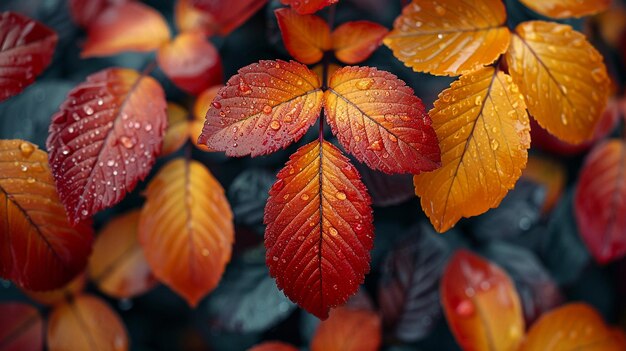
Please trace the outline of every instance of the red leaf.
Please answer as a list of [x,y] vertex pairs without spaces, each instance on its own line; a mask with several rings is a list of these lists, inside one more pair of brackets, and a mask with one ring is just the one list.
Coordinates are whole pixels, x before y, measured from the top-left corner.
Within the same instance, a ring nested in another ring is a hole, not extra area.
[[292,345],[281,342],[275,341],[271,341],[269,342],[265,342],[257,345],[247,350],[250,351],[298,351],[298,349]]
[[110,7],[103,11],[88,27],[88,37],[81,54],[82,58],[114,55],[124,51],[135,51],[144,52],[156,50],[170,39],[169,27],[161,14],[149,6],[136,2],[130,2]]
[[206,116],[206,121],[198,142],[207,145],[211,150],[225,151],[228,156],[241,156],[248,155],[255,156],[268,154],[285,147],[301,138],[309,127],[314,124],[320,113],[323,95],[319,77],[305,66],[294,61],[287,62],[280,60],[274,61],[262,61],[241,68],[236,75],[230,78],[225,87],[221,88]]
[[0,224],[0,276],[14,281],[19,287],[36,291],[56,289],[64,285],[85,268],[91,249],[93,233],[89,223],[81,223],[74,227],[70,226],[64,209],[59,199],[47,161],[48,155],[32,144],[21,140],[0,140]]
[[128,336],[121,319],[117,313],[113,310],[101,299],[90,295],[81,295],[62,304],[55,306],[49,318],[47,334],[47,343],[49,351],[84,350],[111,351],[128,351]]
[[158,52],[157,60],[160,67],[168,77],[180,88],[192,94],[196,95],[208,88],[214,85],[222,83],[223,79],[223,72],[221,59],[215,47],[206,38],[201,32],[187,32],[179,35],[170,43],[161,47]]
[[59,111],[53,116],[47,143],[50,161],[60,196],[66,208],[71,221],[75,223],[117,203],[147,175],[155,160],[155,156],[160,152],[167,121],[164,92],[156,80],[129,69],[112,68],[93,74],[71,91]]
[[336,147],[327,142],[314,141],[297,150],[277,176],[278,180],[270,190],[264,220],[267,225],[265,237],[266,260],[271,276],[275,277],[279,288],[290,298],[303,308],[321,319],[327,319],[330,308],[345,303],[349,296],[355,293],[369,270],[370,250],[373,244],[371,200],[355,169]]
[[58,40],[57,34],[51,29],[36,21],[16,13],[4,12],[0,14],[0,102],[19,93],[26,87],[34,82],[35,77],[41,73],[50,63]]
[[212,33],[216,33],[220,35],[225,36],[241,25],[247,20],[263,6],[268,0],[231,0],[227,1],[221,0],[191,0],[196,8],[202,10],[208,18],[207,21],[212,24]]
[[524,321],[519,298],[512,282],[505,272],[495,265],[465,250],[459,250],[452,258],[448,264],[441,282],[441,302],[449,325],[459,345],[466,351],[493,350],[516,350],[522,340],[524,331]]
[[340,0],[281,0],[282,5],[289,5],[301,15],[306,14],[310,14],[314,13],[323,8],[329,6],[338,2]]
[[332,311],[328,320],[322,322],[319,326],[315,334],[311,343],[311,351],[374,351],[379,350],[381,343],[381,322],[380,318],[376,313],[365,310],[358,310],[342,307]]
[[83,27],[87,28],[98,16],[100,14],[109,7],[128,2],[129,0],[91,0],[87,1],[83,0],[69,0],[69,6],[70,14],[75,23]]
[[582,169],[576,189],[575,206],[576,218],[581,237],[598,263],[604,264],[626,255],[626,207],[626,143],[616,139],[612,139],[595,147],[588,156]]
[[436,134],[431,125],[430,117],[425,113],[421,100],[415,96],[412,89],[391,73],[368,67],[346,67],[337,71],[330,79],[329,89],[324,94],[325,99],[324,104],[326,117],[333,132],[338,138],[343,147],[360,161],[366,163],[370,168],[381,170],[386,173],[407,173],[418,174],[424,171],[432,171],[440,166],[440,152]]
[[331,36],[333,49],[337,58],[341,61],[347,64],[355,64],[366,60],[381,44],[383,39],[388,32],[388,29],[376,23],[367,21],[354,21],[344,23],[334,30]]
[[37,309],[27,304],[14,302],[7,302],[0,304],[0,349],[3,351],[39,351],[43,349],[43,321]]
[[325,20],[317,16],[309,15],[300,15],[296,12],[287,8],[280,8],[275,11],[275,13],[283,41],[286,48],[292,57],[301,62],[307,64],[312,64],[321,60],[325,52],[331,48],[330,30]]

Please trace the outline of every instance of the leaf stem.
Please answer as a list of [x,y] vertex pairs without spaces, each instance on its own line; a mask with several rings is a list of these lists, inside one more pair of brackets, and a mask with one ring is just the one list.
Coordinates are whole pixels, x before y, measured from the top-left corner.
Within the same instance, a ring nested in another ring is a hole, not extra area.
[[[333,54],[331,51],[326,51],[323,56],[322,69],[322,90],[326,90],[328,87],[328,83],[327,85],[328,78],[330,59]],[[327,20],[327,24],[331,31],[332,31],[334,25],[335,17],[336,5],[334,4],[330,6]],[[324,132],[324,124],[325,122],[324,117],[324,113],[323,108],[320,113],[319,124],[319,140],[321,144],[325,138],[323,136]]]
[[149,61],[143,69],[141,73],[142,76],[146,76],[150,74],[157,66],[157,63],[155,59]]

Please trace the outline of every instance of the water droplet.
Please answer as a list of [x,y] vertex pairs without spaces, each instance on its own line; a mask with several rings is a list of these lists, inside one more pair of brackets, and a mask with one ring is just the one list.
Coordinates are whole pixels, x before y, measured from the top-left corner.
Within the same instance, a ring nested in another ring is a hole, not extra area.
[[35,179],[31,177],[28,177],[26,181],[27,181],[27,183],[31,184],[35,183]]
[[305,193],[300,196],[301,200],[306,201],[309,199],[309,195]]
[[301,79],[298,79],[296,82],[297,85],[300,86],[304,83],[303,82]]
[[277,191],[279,191],[283,189],[285,185],[283,179],[278,179],[274,185],[273,184],[273,188]]
[[270,124],[270,128],[274,130],[279,130],[281,126],[281,125],[277,120],[273,120]]
[[437,35],[438,40],[439,39],[443,39],[443,35],[444,34],[440,33],[438,34]]
[[606,80],[606,73],[601,69],[603,68],[596,68],[592,70],[591,75],[595,82],[600,83]]
[[81,212],[82,216],[86,216],[88,215],[88,211],[85,209],[84,208]]
[[482,103],[482,97],[481,95],[477,95],[474,101],[474,103],[476,106],[480,106]]
[[214,102],[211,103],[211,104],[214,108],[219,109],[222,107],[221,103],[219,102],[214,101]]
[[329,229],[329,233],[333,236],[337,236],[338,235],[338,231],[333,227],[330,227]]
[[31,144],[26,142],[22,142],[19,147],[22,154],[22,156],[27,158],[30,157],[35,150],[35,147]]
[[65,146],[64,145],[61,149],[61,153],[64,155],[68,155],[70,152],[70,151],[69,147]]
[[97,101],[97,105],[100,106],[102,106],[104,102],[102,99],[98,99]]
[[446,9],[444,7],[440,6],[436,6],[435,9],[436,13],[440,16],[442,16],[446,14]]
[[347,198],[345,193],[340,191],[336,193],[335,196],[338,200],[345,200]]
[[28,170],[28,166],[24,164],[22,164],[21,167],[21,171],[23,172],[27,172]]
[[83,108],[83,112],[84,110],[85,114],[89,116],[93,114],[94,112],[93,108],[89,107],[91,106],[86,105]]
[[459,316],[463,317],[467,317],[471,316],[474,312],[475,309],[473,303],[469,300],[462,300],[457,306],[455,310],[455,311]]
[[277,262],[279,258],[277,256],[273,256],[272,259],[274,262]]
[[389,140],[393,142],[397,142],[397,140],[398,140],[396,136],[392,134],[389,134]]
[[447,92],[442,93],[442,96],[441,97],[444,102],[449,102],[451,98],[451,97],[450,93],[446,91]]
[[563,112],[561,115],[561,123],[562,121],[563,125],[567,125],[568,124],[568,120],[566,115]]
[[499,142],[495,139],[493,139],[490,144],[492,150],[497,150],[499,146]]
[[273,109],[272,110],[272,106],[268,105],[265,105],[262,110],[264,114],[269,114],[271,113]]
[[129,149],[134,147],[136,142],[135,143],[134,138],[130,138],[126,136],[122,136],[120,139],[120,143],[126,148]]
[[375,141],[368,146],[368,149],[371,150],[378,151],[382,150],[382,146],[380,142],[381,141],[377,141],[379,140]]
[[252,88],[246,83],[242,80],[240,79],[239,83],[238,88],[242,95],[247,95],[251,94],[252,90]]
[[373,85],[374,81],[373,79],[362,79],[356,83],[356,87],[360,90],[364,90],[368,89]]
[[207,248],[203,248],[201,252],[202,256],[207,257],[208,257],[210,253],[208,249]]
[[144,129],[145,129],[146,132],[150,132],[152,130],[152,126],[149,122],[148,124],[146,124]]

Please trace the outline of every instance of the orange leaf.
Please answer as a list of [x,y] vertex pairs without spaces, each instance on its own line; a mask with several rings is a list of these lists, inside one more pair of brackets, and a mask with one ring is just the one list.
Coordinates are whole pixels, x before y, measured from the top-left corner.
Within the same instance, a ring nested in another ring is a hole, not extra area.
[[207,40],[203,33],[194,31],[181,33],[171,42],[163,46],[158,50],[157,57],[157,61],[160,67],[166,75],[176,86],[189,93],[196,95],[208,88],[223,81],[223,71],[221,59],[218,52],[211,42]]
[[152,179],[145,192],[146,202],[141,213],[139,228],[139,239],[154,274],[159,280],[184,297],[190,306],[196,306],[201,298],[216,287],[231,256],[234,233],[231,210],[221,186],[217,181],[201,163],[178,158],[170,162]]
[[109,7],[97,17],[95,21],[88,26],[88,37],[81,53],[82,58],[114,55],[124,51],[152,51],[157,49],[168,41],[170,37],[169,27],[161,14],[157,11],[148,6],[138,2],[130,2]]
[[0,277],[14,281],[19,287],[36,291],[56,289],[66,284],[85,268],[91,249],[93,234],[90,223],[79,223],[74,227],[70,226],[63,206],[59,200],[52,175],[47,162],[48,156],[44,151],[38,150],[36,145],[20,140],[0,140],[0,224],[0,265]]
[[287,62],[280,60],[274,61],[262,61],[241,68],[236,75],[230,78],[225,87],[221,88],[206,116],[206,121],[198,142],[218,151],[225,151],[228,156],[255,156],[268,154],[285,147],[301,138],[309,127],[315,123],[321,111],[323,95],[320,80],[316,74],[303,65],[294,61]]
[[310,14],[314,13],[323,8],[329,6],[338,2],[340,0],[305,0],[307,1],[301,0],[281,0],[282,5],[290,5],[292,9],[293,9],[298,13],[302,15]]
[[37,309],[27,304],[15,302],[5,302],[0,304],[0,349],[3,351],[41,351],[43,348],[43,332],[44,328],[41,316]]
[[323,19],[317,16],[311,15],[300,15],[293,10],[287,8],[275,9],[275,13],[281,33],[284,44],[290,55],[300,62],[307,64],[312,64],[321,60],[325,51],[329,50],[331,46],[330,31],[329,27]]
[[144,253],[138,241],[138,229],[140,210],[134,210],[109,221],[100,232],[94,244],[94,249],[89,264],[89,276],[102,292],[116,298],[128,298],[143,294],[153,288],[157,283],[146,260]]
[[250,351],[298,351],[298,349],[292,345],[281,342],[275,341],[271,341],[269,342],[265,342],[257,345],[247,350]]
[[381,44],[383,39],[388,32],[387,28],[376,23],[367,21],[352,21],[341,25],[331,33],[332,47],[335,52],[337,59],[347,64],[355,64],[366,60]]
[[165,156],[175,152],[182,147],[187,140],[188,136],[188,130],[189,126],[188,117],[189,112],[184,108],[177,104],[168,102],[167,107],[167,116],[168,120],[166,132],[163,138],[163,142],[161,156]]
[[597,124],[601,116],[608,99],[610,82],[602,57],[591,45],[582,34],[575,31],[569,26],[551,22],[531,21],[518,25],[512,39],[510,49],[506,56],[511,76],[525,97],[528,110],[541,126],[557,137],[567,142],[576,144],[592,138]]
[[55,307],[49,318],[47,334],[47,343],[49,351],[84,350],[111,351],[128,351],[128,339],[126,330],[119,316],[101,299],[90,295],[81,295]]
[[555,309],[541,316],[539,320],[532,325],[522,346],[519,351],[542,351],[546,350],[557,351],[572,351],[576,350],[595,351],[623,351],[623,345],[617,334],[613,334],[612,330],[606,326],[600,315],[591,307],[582,303],[571,303]]
[[383,41],[392,51],[395,56],[415,71],[441,75],[453,76],[470,72],[495,61],[509,47],[510,33],[505,25],[506,15],[505,8],[501,0],[478,0],[474,1],[452,0],[419,1],[415,0],[403,9],[402,14],[395,21],[393,30]]
[[343,147],[360,161],[366,163],[370,168],[381,170],[387,173],[409,173],[418,174],[423,171],[432,171],[440,166],[440,152],[435,133],[420,99],[415,96],[412,89],[391,73],[368,67],[346,67],[337,71],[330,79],[329,89],[324,94],[325,114],[333,132],[338,138]]
[[322,322],[319,326],[315,334],[311,343],[311,351],[378,351],[381,344],[381,322],[380,318],[376,313],[365,310],[358,310],[342,307],[332,311],[328,320]]
[[580,17],[595,14],[603,11],[607,9],[611,3],[611,0],[519,0],[525,5],[534,11],[542,15],[559,19],[571,17]]
[[203,151],[209,152],[213,151],[203,144],[198,143],[198,140],[202,132],[207,112],[212,107],[211,103],[219,91],[224,86],[220,85],[216,85],[206,90],[199,95],[196,100],[193,107],[193,119],[190,123],[189,132],[190,139],[197,148]]
[[175,25],[179,32],[187,32],[198,31],[207,36],[212,35],[214,30],[213,26],[215,25],[212,21],[209,15],[193,6],[192,0],[176,0],[174,11],[174,17]]
[[437,231],[444,232],[453,226],[462,217],[476,216],[498,206],[508,191],[513,188],[526,164],[527,150],[530,146],[529,122],[524,103],[515,85],[509,76],[501,72],[496,72],[493,67],[487,67],[463,76],[451,84],[450,88],[442,92],[430,112],[442,152],[442,167],[436,171],[415,176],[414,181],[416,194],[421,198],[422,207]]
[[59,194],[73,223],[88,218],[99,211],[117,204],[128,192],[132,191],[138,182],[146,177],[161,150],[162,140],[166,127],[166,103],[163,90],[155,79],[130,69],[112,68],[88,76],[86,80],[72,90],[58,112],[52,117],[47,144],[50,161]]
[[325,141],[316,140],[298,149],[277,176],[278,180],[269,191],[270,196],[265,208],[264,221],[267,226],[265,236],[266,260],[271,276],[275,277],[278,286],[289,298],[320,319],[327,319],[329,309],[346,302],[349,296],[355,294],[369,268],[370,253],[373,243],[373,235],[371,201],[357,171],[335,146]]
[[514,285],[506,273],[495,265],[465,250],[459,250],[451,259],[447,266],[441,281],[441,302],[449,325],[459,345],[466,351],[489,351],[493,350],[504,351],[515,351],[522,340],[524,333],[524,319],[519,298]]
[[83,272],[63,287],[54,290],[37,292],[23,289],[24,294],[28,296],[32,300],[44,305],[48,305],[51,306],[66,301],[67,298],[73,296],[80,294],[84,290],[86,282],[86,275]]

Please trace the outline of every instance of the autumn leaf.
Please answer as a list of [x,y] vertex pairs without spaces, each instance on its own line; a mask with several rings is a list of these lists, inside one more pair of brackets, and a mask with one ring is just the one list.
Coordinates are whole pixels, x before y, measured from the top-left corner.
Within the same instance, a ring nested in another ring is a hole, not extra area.
[[22,292],[31,300],[43,305],[51,306],[66,301],[66,299],[72,296],[78,295],[83,292],[86,284],[86,276],[83,271],[75,277],[75,278],[65,285],[57,289],[44,291],[33,291],[22,288]]
[[387,28],[376,23],[367,21],[351,21],[341,25],[334,30],[331,35],[332,47],[338,60],[347,64],[355,64],[366,60],[381,44],[383,39],[388,32]]
[[506,26],[506,10],[501,0],[479,0],[470,2],[462,0],[450,0],[420,1],[414,0],[404,8],[401,15],[394,21],[394,28],[384,40],[395,56],[415,71],[441,75],[453,76],[470,72],[493,62],[508,49],[511,34]]
[[81,350],[106,351],[125,351],[129,349],[127,333],[120,317],[101,299],[90,295],[81,295],[55,307],[49,317],[47,333],[47,346],[50,351]]
[[307,1],[299,0],[280,0],[283,5],[290,5],[297,13],[301,15],[305,15],[314,13],[323,8],[337,3],[340,0],[305,0]]
[[265,210],[264,221],[267,226],[265,236],[266,260],[271,276],[275,278],[278,286],[293,301],[309,312],[321,319],[327,319],[329,309],[346,302],[349,296],[356,292],[369,268],[369,252],[373,244],[373,236],[371,200],[356,170],[335,146],[325,141],[316,140],[298,149],[277,176],[277,180],[270,190],[270,195]]
[[315,123],[321,111],[323,94],[319,77],[303,65],[294,61],[287,62],[280,60],[262,61],[241,68],[238,74],[230,78],[225,87],[221,88],[206,116],[206,121],[198,142],[218,151],[225,151],[228,156],[256,156],[268,154],[285,147],[301,138],[309,127]]
[[277,19],[284,44],[290,55],[300,62],[306,64],[312,64],[321,60],[325,52],[331,48],[331,44],[330,29],[324,20],[318,16],[310,15],[300,15],[294,10],[287,8],[281,8],[274,11]]
[[52,118],[47,143],[50,161],[60,197],[72,222],[75,223],[117,203],[147,175],[161,149],[161,145],[166,126],[166,103],[163,90],[156,80],[130,69],[112,68],[93,74],[71,91],[67,99]]
[[315,334],[311,343],[311,351],[378,351],[381,344],[381,324],[380,317],[372,311],[352,309],[345,307],[341,307],[332,311],[329,318],[320,324]]
[[206,17],[205,21],[210,24],[210,28],[206,33],[206,35],[216,33],[222,36],[226,36],[235,29],[244,23],[262,7],[263,7],[268,0],[231,0],[227,1],[219,0],[190,0],[195,8],[201,11]]
[[193,118],[189,126],[189,136],[191,141],[195,147],[203,151],[209,152],[214,151],[205,145],[198,142],[199,138],[202,133],[207,113],[210,108],[214,108],[212,105],[212,101],[217,95],[219,91],[223,86],[221,85],[216,85],[206,90],[199,95],[198,96],[193,106]]
[[166,110],[167,112],[167,128],[163,140],[161,156],[165,156],[171,154],[181,148],[189,138],[189,127],[188,116],[189,112],[181,106],[175,103],[168,102]]
[[604,11],[608,8],[611,3],[611,0],[519,0],[525,5],[534,11],[542,15],[554,18],[561,19],[571,17],[579,17],[591,15]]
[[92,0],[88,1],[82,0],[69,0],[68,2],[69,12],[73,21],[82,27],[88,28],[98,16],[108,8],[131,1],[132,0]]
[[524,96],[528,110],[541,126],[560,139],[569,143],[578,144],[593,137],[596,125],[602,114],[608,98],[610,82],[601,56],[586,39],[584,35],[575,31],[569,26],[551,22],[531,21],[518,25],[511,41],[511,45],[506,57],[511,76]]
[[126,51],[135,51],[144,52],[156,50],[170,39],[169,27],[161,14],[150,7],[139,2],[129,2],[106,8],[88,27],[87,39],[81,53],[82,58],[114,55]]
[[444,273],[441,284],[441,300],[448,324],[460,346],[466,351],[495,350],[501,351],[516,350],[524,335],[524,319],[519,298],[514,285],[504,271],[497,266],[465,250],[459,250],[451,259]]
[[176,0],[174,11],[174,21],[177,29],[180,33],[197,31],[202,33],[207,36],[213,35],[214,25],[209,15],[198,9],[193,6],[193,0]]
[[50,64],[58,39],[57,34],[50,28],[32,19],[13,12],[0,12],[0,102],[18,94],[25,88],[34,82],[35,78]]
[[546,313],[531,327],[524,342],[519,351],[544,351],[548,346],[551,351],[572,351],[576,350],[595,351],[614,351],[623,350],[621,340],[607,327],[599,314],[591,307],[582,303],[571,303]]
[[0,349],[4,351],[39,351],[43,349],[43,337],[44,323],[40,314],[36,308],[25,303],[13,302],[0,303]]
[[89,276],[102,292],[112,297],[120,299],[133,297],[144,293],[155,287],[157,283],[146,260],[143,250],[138,241],[139,210],[133,210],[109,221],[100,232],[94,244],[93,252],[89,262]]
[[343,147],[360,161],[366,163],[370,168],[380,170],[386,173],[409,173],[418,174],[425,171],[432,171],[440,166],[440,153],[436,135],[431,125],[430,117],[425,113],[421,100],[415,96],[412,89],[391,73],[368,67],[344,67],[336,72],[330,79],[329,88],[324,94],[324,102],[325,112],[329,125]]
[[47,161],[47,154],[29,142],[18,140],[0,140],[0,232],[0,240],[3,244],[0,248],[0,277],[14,281],[16,285],[22,288],[39,291],[59,288],[68,282],[85,268],[91,249],[93,234],[90,223],[79,223],[74,227],[70,226],[64,209],[59,199]]
[[250,351],[297,351],[299,350],[295,347],[289,344],[281,342],[275,341],[268,341],[270,342],[265,342],[257,345],[247,350]]
[[218,52],[211,42],[206,39],[203,33],[194,31],[179,34],[173,41],[163,46],[158,50],[157,57],[157,61],[160,67],[169,79],[178,87],[191,94],[197,95],[206,89],[223,81],[223,71],[221,59]]
[[436,171],[414,176],[415,193],[421,198],[422,207],[437,231],[443,232],[449,229],[462,217],[476,216],[498,206],[508,191],[513,188],[526,164],[527,150],[530,146],[529,123],[524,103],[517,88],[509,76],[491,67],[487,67],[464,76],[452,83],[450,88],[442,92],[430,113],[442,151],[442,167]]
[[234,231],[231,210],[221,186],[217,181],[201,163],[180,158],[169,162],[152,180],[145,191],[146,201],[141,213],[139,224],[139,240],[154,275],[162,282],[184,297],[190,306],[195,307],[201,298],[216,287],[231,256],[231,247],[234,240]]
[[576,186],[575,205],[575,216],[580,234],[590,252],[599,263],[605,264],[626,255],[626,217],[622,216],[626,208],[626,145],[623,141],[612,139],[595,147],[587,157]]

